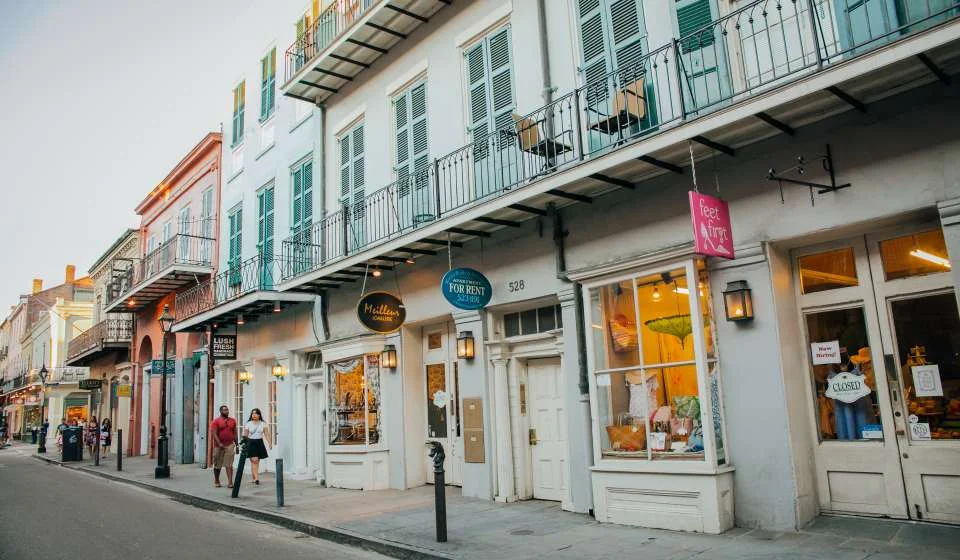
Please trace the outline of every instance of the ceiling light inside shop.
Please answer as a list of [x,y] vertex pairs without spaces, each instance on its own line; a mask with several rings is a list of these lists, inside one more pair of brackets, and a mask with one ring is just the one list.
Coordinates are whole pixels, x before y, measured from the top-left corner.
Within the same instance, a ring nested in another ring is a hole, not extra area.
[[941,266],[947,269],[952,269],[951,262],[947,259],[930,253],[920,249],[915,249],[910,252],[911,256],[922,259]]
[[662,296],[657,286],[653,288],[652,296],[652,300],[656,302],[660,301],[662,297]]

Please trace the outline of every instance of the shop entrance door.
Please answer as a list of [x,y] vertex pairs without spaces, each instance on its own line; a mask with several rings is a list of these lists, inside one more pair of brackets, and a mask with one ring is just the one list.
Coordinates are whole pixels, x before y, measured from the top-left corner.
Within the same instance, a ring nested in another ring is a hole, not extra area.
[[945,244],[939,227],[930,225],[889,231],[799,251],[796,257],[797,285],[808,346],[807,360],[810,373],[817,449],[817,480],[821,507],[824,511],[955,522],[960,522],[960,359],[960,322]]
[[563,391],[559,358],[547,358],[527,361],[528,384],[530,392],[530,425],[531,461],[533,473],[533,498],[538,499],[561,501],[566,497],[567,488],[566,463],[567,447]]
[[[440,442],[446,454],[444,465],[446,484],[462,485],[463,457],[463,445],[460,412],[459,375],[453,347],[455,340],[447,323],[422,329],[425,382],[425,399],[427,426],[427,440]],[[434,480],[432,461],[427,461],[427,481],[432,484]]]

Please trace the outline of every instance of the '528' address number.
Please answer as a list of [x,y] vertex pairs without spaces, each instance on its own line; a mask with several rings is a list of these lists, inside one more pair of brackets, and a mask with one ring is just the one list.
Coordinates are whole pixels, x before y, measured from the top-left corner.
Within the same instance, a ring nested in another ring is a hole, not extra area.
[[507,284],[508,292],[512,293],[521,291],[525,289],[525,280],[516,280],[514,281],[509,281]]

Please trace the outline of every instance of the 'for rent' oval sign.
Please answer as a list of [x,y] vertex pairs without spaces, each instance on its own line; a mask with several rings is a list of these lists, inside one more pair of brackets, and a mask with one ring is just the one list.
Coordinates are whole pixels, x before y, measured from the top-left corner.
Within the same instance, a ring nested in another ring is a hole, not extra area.
[[447,301],[457,308],[467,310],[475,310],[483,308],[490,302],[492,295],[492,287],[490,282],[481,272],[468,268],[457,268],[449,271],[444,275],[441,281],[442,292]]

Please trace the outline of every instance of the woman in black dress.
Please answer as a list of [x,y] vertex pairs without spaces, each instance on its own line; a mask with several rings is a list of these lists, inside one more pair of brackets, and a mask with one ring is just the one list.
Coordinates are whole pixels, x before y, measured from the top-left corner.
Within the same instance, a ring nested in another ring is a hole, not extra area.
[[243,437],[247,439],[246,448],[246,452],[251,464],[251,473],[254,484],[259,485],[259,461],[268,457],[267,448],[272,447],[271,433],[267,424],[263,419],[259,408],[253,408],[243,430]]

